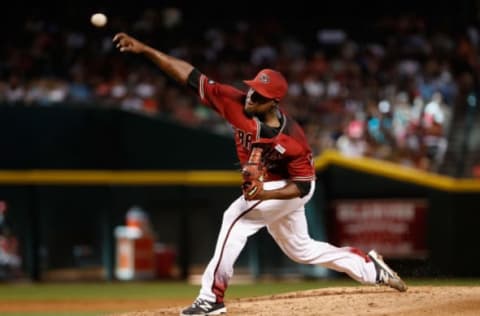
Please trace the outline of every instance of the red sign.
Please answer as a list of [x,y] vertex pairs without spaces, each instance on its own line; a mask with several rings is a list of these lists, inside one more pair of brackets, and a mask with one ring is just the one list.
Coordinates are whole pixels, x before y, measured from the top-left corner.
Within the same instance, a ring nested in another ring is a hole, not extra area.
[[426,223],[427,201],[418,199],[361,199],[357,200],[337,200],[332,203],[332,218],[333,222],[331,226],[330,237],[333,244],[337,246],[352,246],[367,251],[373,248],[386,257],[395,258],[418,258],[427,256],[426,237]]

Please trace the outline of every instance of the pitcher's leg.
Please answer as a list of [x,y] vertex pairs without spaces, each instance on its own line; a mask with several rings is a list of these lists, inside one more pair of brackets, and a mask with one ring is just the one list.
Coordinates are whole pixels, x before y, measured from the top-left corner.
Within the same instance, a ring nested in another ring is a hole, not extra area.
[[368,256],[356,248],[346,247],[336,247],[328,243],[314,240],[309,235],[304,210],[297,210],[267,225],[268,230],[279,246],[288,257],[297,262],[307,264],[318,264],[337,271],[346,273],[352,278],[362,283],[369,284],[374,284],[376,281],[376,272],[375,267]]
[[229,281],[233,274],[233,266],[241,251],[246,244],[247,238],[264,226],[263,221],[253,217],[248,214],[255,211],[254,209],[259,203],[245,202],[244,198],[239,198],[225,211],[221,228],[216,245],[215,252],[204,273],[202,279],[202,286],[200,291],[199,298],[212,302],[222,303],[224,296]]

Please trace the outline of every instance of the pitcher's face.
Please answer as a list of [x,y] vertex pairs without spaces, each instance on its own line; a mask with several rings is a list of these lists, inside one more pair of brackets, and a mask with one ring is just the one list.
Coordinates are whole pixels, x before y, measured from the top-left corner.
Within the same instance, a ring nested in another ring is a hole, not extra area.
[[247,93],[244,109],[249,114],[260,114],[268,112],[275,104],[275,100],[267,98],[258,93],[254,89],[250,88]]

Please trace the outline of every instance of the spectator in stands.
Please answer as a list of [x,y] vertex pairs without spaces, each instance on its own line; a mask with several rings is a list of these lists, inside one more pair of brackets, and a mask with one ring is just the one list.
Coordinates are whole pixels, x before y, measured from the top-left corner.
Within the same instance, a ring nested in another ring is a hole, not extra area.
[[[136,20],[129,16],[132,21],[117,17],[112,21],[112,28],[128,29],[127,24],[146,37],[153,37],[161,29],[165,35],[162,41],[169,41],[173,56],[194,58],[197,64],[220,80],[241,84],[241,79],[259,71],[250,62],[261,67],[268,65],[285,73],[290,84],[289,97],[285,99],[285,107],[306,129],[313,149],[317,155],[325,148],[345,144],[344,140],[337,142],[345,118],[353,115],[365,125],[365,139],[369,144],[367,153],[376,158],[398,161],[425,169],[425,161],[432,161],[431,170],[439,170],[448,144],[446,138],[455,106],[465,100],[465,80],[474,83],[479,65],[477,56],[478,32],[473,26],[458,37],[438,30],[431,36],[426,36],[432,26],[422,17],[401,17],[385,21],[380,17],[365,26],[376,25],[375,34],[360,30],[334,29],[319,27],[315,34],[306,35],[301,22],[295,30],[287,29],[281,20],[235,20],[230,28],[226,23],[202,29],[195,24],[185,24],[181,9],[163,10],[148,9]],[[6,104],[55,105],[67,101],[86,104],[96,104],[171,118],[182,124],[208,128],[217,133],[229,133],[223,121],[205,113],[196,103],[196,98],[176,98],[175,88],[170,82],[153,80],[160,77],[142,64],[110,56],[112,48],[103,31],[89,33],[83,26],[73,24],[67,30],[53,20],[27,17],[24,22],[25,26],[15,38],[7,37],[3,52],[5,57],[0,63],[0,100]],[[192,46],[183,46],[183,38],[192,32],[209,39]],[[250,28],[256,31],[253,39],[245,35]],[[437,92],[443,97],[439,107],[434,99],[438,98]],[[435,129],[440,127],[442,132],[435,134]]]

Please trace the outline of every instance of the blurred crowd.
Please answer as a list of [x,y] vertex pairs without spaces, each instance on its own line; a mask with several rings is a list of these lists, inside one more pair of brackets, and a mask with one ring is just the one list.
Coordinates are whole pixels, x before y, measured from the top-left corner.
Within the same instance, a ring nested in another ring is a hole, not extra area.
[[4,200],[0,200],[0,281],[4,280],[8,280],[22,275],[20,270],[22,259],[19,252],[19,247],[17,238],[12,232],[9,225],[6,220],[7,204]]
[[199,105],[195,96],[167,79],[147,59],[122,55],[113,48],[111,38],[118,31],[129,32],[152,46],[189,61],[212,79],[246,89],[241,80],[252,78],[259,69],[266,67],[274,68],[284,73],[289,82],[289,96],[281,103],[283,107],[303,125],[315,154],[332,147],[349,156],[365,156],[389,160],[424,170],[437,171],[442,163],[448,147],[448,137],[455,115],[461,112],[476,84],[476,74],[479,70],[478,56],[479,30],[471,25],[450,31],[429,24],[428,20],[417,16],[379,17],[359,31],[341,27],[310,26],[302,33],[301,22],[296,29],[278,19],[237,19],[217,24],[208,20],[201,24],[187,23],[181,8],[145,9],[138,17],[109,16],[109,26],[99,29],[87,24],[88,17],[79,25],[66,26],[40,17],[26,16],[20,28],[4,42],[0,62],[0,102],[5,105],[38,106],[72,105],[117,108],[145,115],[166,117],[185,125],[208,129],[216,133],[230,135],[230,128],[213,112]]

